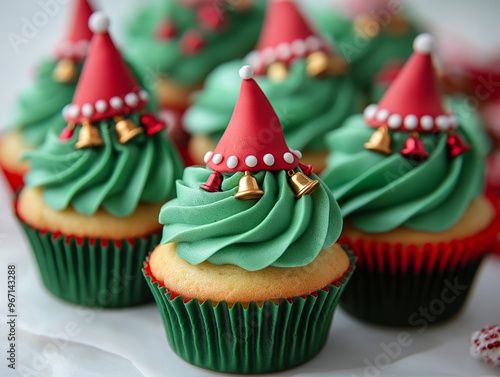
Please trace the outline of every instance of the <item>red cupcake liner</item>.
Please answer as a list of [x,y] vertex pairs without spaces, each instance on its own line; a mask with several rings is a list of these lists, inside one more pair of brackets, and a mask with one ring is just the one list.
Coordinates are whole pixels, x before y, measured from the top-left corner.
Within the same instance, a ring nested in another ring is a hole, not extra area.
[[14,193],[20,190],[24,185],[24,173],[22,174],[17,173],[19,172],[14,172],[10,170],[3,164],[2,164],[0,160],[0,169],[5,177],[7,181],[7,182]]
[[488,193],[486,196],[493,207],[495,212],[493,220],[487,228],[474,235],[460,239],[455,239],[447,242],[429,243],[422,245],[381,242],[373,240],[367,241],[361,238],[352,239],[344,235],[339,238],[339,243],[347,245],[349,249],[353,250],[358,259],[358,267],[362,267],[367,269],[393,273],[397,272],[410,273],[431,272],[437,268],[441,270],[463,266],[470,261],[481,258],[493,250],[500,231],[500,204],[493,193]]
[[499,204],[489,193],[488,198],[495,210],[494,218],[488,227],[475,235],[447,242],[429,243],[422,245],[369,241],[342,236],[339,242],[345,244],[358,258],[357,269],[341,300],[341,307],[352,316],[368,322],[391,326],[413,326],[421,322],[420,314],[431,308],[435,308],[439,315],[431,316],[433,324],[455,316],[464,305],[478,269],[484,257],[493,250],[500,229]]

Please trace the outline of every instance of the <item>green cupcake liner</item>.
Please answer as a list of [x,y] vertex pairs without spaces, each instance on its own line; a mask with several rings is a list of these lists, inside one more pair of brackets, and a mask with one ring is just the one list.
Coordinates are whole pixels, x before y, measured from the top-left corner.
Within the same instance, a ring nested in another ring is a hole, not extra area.
[[222,301],[215,305],[210,301],[201,302],[196,299],[187,299],[172,292],[155,280],[151,273],[147,261],[143,272],[147,282],[152,291],[162,316],[168,340],[173,351],[183,359],[192,364],[204,368],[221,372],[234,373],[258,373],[275,372],[295,367],[308,361],[318,354],[324,346],[328,337],[334,313],[342,293],[354,270],[355,259],[349,251],[351,265],[349,270],[336,282],[308,295],[279,300],[279,304],[266,300],[260,305],[254,302],[245,305],[237,303],[229,307],[227,302]]
[[20,222],[33,250],[44,285],[52,294],[65,301],[86,306],[109,308],[116,308],[137,305],[152,301],[151,292],[143,278],[141,272],[143,261],[159,242],[161,238],[161,230],[142,237],[120,240],[113,240],[67,236],[62,234],[43,230],[32,227],[19,218]]

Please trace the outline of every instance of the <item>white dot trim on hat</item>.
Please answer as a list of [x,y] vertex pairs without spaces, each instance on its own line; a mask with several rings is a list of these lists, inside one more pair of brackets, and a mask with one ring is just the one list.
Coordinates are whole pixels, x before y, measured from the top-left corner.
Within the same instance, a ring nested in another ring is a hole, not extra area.
[[291,44],[291,49],[294,54],[298,57],[301,57],[305,55],[307,51],[307,47],[308,47],[305,40],[296,39],[298,40],[294,40]]
[[75,105],[70,105],[67,110],[67,115],[70,117],[76,118],[77,117],[80,115],[80,110],[79,106]]
[[266,165],[269,166],[273,166],[275,162],[275,159],[273,155],[271,154],[267,154],[263,156],[263,160]]
[[124,108],[124,104],[126,104],[129,110],[135,110],[141,106],[144,106],[147,102],[147,95],[145,91],[140,91],[136,93],[134,92],[127,93],[123,98],[118,96],[113,97],[108,101],[101,99],[98,100],[94,103],[87,103],[81,106],[74,104],[69,105],[68,109],[73,108],[70,112],[66,111],[63,115],[67,118],[76,118],[81,114],[87,117],[91,117],[96,112],[103,114],[111,108],[115,110],[120,110]]
[[292,53],[290,45],[286,43],[282,43],[276,46],[276,54],[277,58],[285,60],[287,60],[292,57]]
[[284,161],[290,164],[292,164],[294,161],[294,157],[292,153],[288,152],[284,153],[283,157]]
[[269,48],[265,48],[261,53],[263,55],[261,55],[264,62],[264,63],[269,64],[276,60],[276,56],[275,51],[273,48],[267,47]]
[[139,101],[139,98],[136,93],[128,93],[125,97],[125,104],[130,107],[134,107],[138,105]]
[[394,129],[400,128],[403,122],[403,121],[402,117],[398,114],[391,114],[388,119],[387,124],[389,128]]
[[420,122],[421,127],[425,130],[428,131],[432,130],[432,129],[434,125],[434,121],[432,117],[428,115],[425,115],[421,117]]
[[108,105],[106,101],[102,100],[98,100],[97,102],[96,100],[95,106],[96,110],[100,113],[104,113],[108,108]]
[[57,48],[57,54],[64,58],[74,58],[81,59],[85,58],[88,52],[90,44],[89,40],[78,40],[80,41],[72,42],[68,41],[64,41],[59,44]]
[[144,101],[148,101],[149,98],[149,94],[144,90],[140,90],[139,93],[139,98]]
[[307,47],[309,51],[315,51],[321,48],[322,44],[322,40],[316,36],[310,36],[306,38],[305,42]]
[[249,167],[255,167],[257,165],[258,161],[256,157],[252,155],[250,155],[245,158],[245,164]]
[[419,122],[417,116],[410,114],[411,115],[407,115],[404,119],[404,124],[405,128],[409,130],[413,130],[417,128]]
[[436,118],[436,125],[440,130],[445,131],[449,129],[450,124],[449,119],[447,116],[441,115],[437,117]]
[[90,17],[88,22],[89,28],[93,33],[104,33],[108,31],[110,25],[110,21],[109,18],[104,12],[100,11],[95,11]]
[[386,121],[390,114],[388,110],[386,109],[379,109],[376,114],[376,119],[381,122]]
[[212,159],[212,163],[214,163],[216,165],[220,164],[222,162],[223,158],[222,154],[217,154],[213,155]]
[[264,66],[268,65],[279,59],[283,60],[287,60],[295,58],[301,58],[311,53],[322,49],[326,44],[321,38],[315,35],[311,35],[304,39],[297,39],[290,43],[284,42],[272,47],[267,47],[262,50],[254,50],[247,55],[245,59],[250,65],[256,69],[260,69]]
[[374,118],[377,111],[378,107],[376,104],[372,104],[368,106],[367,106],[364,111],[364,118],[368,120],[370,120]]
[[436,117],[428,115],[424,115],[419,118],[413,114],[406,115],[404,118],[399,114],[395,113],[391,113],[387,110],[378,108],[377,104],[371,104],[365,108],[363,115],[365,120],[369,122],[375,120],[381,122],[387,121],[387,126],[394,130],[411,131],[416,129],[420,126],[423,131],[431,131],[436,128],[442,131],[445,131],[449,129],[453,129],[458,127],[458,123],[454,114],[443,114]]
[[239,71],[239,74],[242,79],[247,80],[253,78],[253,71],[252,67],[248,65],[245,65],[241,67]]
[[112,97],[109,102],[110,102],[111,107],[118,110],[122,108],[123,106],[123,100],[119,97]]
[[62,110],[62,114],[65,119],[69,114],[68,113],[68,111],[70,107],[69,103],[68,105],[64,106]]
[[226,163],[227,167],[231,169],[235,168],[238,164],[239,162],[238,157],[237,157],[233,155],[228,158]]
[[81,111],[83,116],[88,117],[92,116],[94,113],[94,108],[91,103],[87,103],[83,105],[82,106]]
[[302,155],[301,151],[297,150],[292,150],[292,153],[299,159],[303,158],[302,157]]
[[207,151],[209,152],[205,152],[207,153],[205,154],[203,159],[205,163],[208,163],[212,157],[213,155],[213,151]]

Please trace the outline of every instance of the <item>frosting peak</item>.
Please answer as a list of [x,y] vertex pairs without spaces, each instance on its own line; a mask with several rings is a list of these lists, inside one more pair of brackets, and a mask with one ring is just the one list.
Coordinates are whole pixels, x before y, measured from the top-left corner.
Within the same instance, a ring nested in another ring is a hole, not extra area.
[[212,172],[209,168],[190,167],[185,170],[183,178],[177,182],[177,198],[165,204],[161,210],[159,220],[164,226],[162,243],[177,242],[178,255],[190,263],[197,264],[206,261],[216,264],[233,264],[250,271],[259,270],[269,266],[282,267],[295,267],[307,265],[317,256],[320,251],[334,243],[340,234],[342,223],[339,207],[330,192],[322,185],[311,195],[304,196],[297,200],[289,184],[286,171],[265,171],[253,173],[255,178],[265,194],[258,200],[241,201],[232,196],[237,192],[239,179],[243,176],[243,172],[225,173],[220,192],[208,192],[198,187],[204,183]]

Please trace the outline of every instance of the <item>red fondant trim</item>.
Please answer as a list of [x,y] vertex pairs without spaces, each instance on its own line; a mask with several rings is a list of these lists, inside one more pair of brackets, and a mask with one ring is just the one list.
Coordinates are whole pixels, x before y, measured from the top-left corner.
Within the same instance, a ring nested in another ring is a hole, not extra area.
[[495,210],[494,218],[488,227],[475,235],[460,239],[453,240],[449,242],[441,242],[436,244],[426,243],[422,246],[412,245],[405,246],[399,243],[393,244],[388,242],[366,241],[362,238],[352,239],[346,236],[341,236],[339,243],[345,244],[358,258],[358,266],[381,272],[387,271],[393,273],[399,272],[406,273],[418,273],[423,271],[430,273],[436,269],[440,271],[465,265],[470,262],[482,257],[493,250],[500,230],[500,204],[490,192],[486,196]]
[[23,181],[24,174],[19,174],[18,172],[14,172],[6,168],[6,166],[0,162],[0,168],[2,171],[7,181],[13,192],[16,192],[20,190],[24,185],[24,179]]

